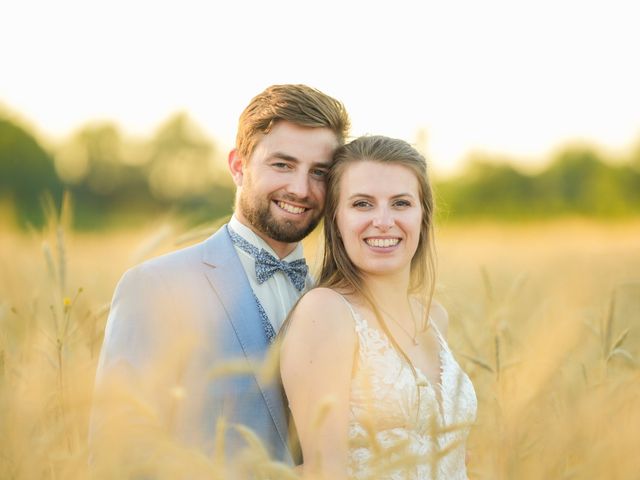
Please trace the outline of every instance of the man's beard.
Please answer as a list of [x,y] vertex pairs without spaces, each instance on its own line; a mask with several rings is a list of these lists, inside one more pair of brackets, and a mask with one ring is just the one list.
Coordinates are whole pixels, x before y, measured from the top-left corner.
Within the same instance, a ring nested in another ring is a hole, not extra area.
[[319,222],[321,215],[320,213],[310,219],[308,224],[304,225],[300,225],[288,220],[276,219],[270,210],[271,203],[271,199],[260,199],[252,196],[250,190],[245,190],[240,194],[239,203],[239,207],[244,218],[250,223],[252,227],[278,242],[291,243],[300,241],[313,231]]

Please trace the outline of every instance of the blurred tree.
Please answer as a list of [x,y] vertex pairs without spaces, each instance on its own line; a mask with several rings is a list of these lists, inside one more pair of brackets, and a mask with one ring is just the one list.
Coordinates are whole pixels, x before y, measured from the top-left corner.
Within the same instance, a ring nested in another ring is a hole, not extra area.
[[613,175],[615,175],[615,179],[613,183],[617,186],[619,195],[621,200],[624,204],[624,213],[629,214],[640,214],[640,162],[636,167],[632,162],[628,165],[624,164],[613,168]]
[[546,218],[564,215],[596,216],[610,218],[640,214],[640,170],[636,166],[636,160],[616,163],[605,161],[593,148],[586,146],[570,146],[557,153],[547,168],[535,175],[525,175],[503,159],[475,156],[468,164],[462,174],[455,178],[437,183],[440,217],[463,218],[481,217],[510,219]]
[[441,182],[438,186],[440,200],[445,212],[454,217],[468,217],[473,216],[515,218],[522,216],[530,207],[530,201],[533,196],[534,186],[531,178],[521,173],[504,160],[497,161],[487,157],[477,155],[472,158],[461,176],[451,180]]
[[74,198],[74,225],[80,228],[98,228],[106,223],[112,223],[114,217],[119,224],[127,217],[131,217],[131,223],[139,222],[139,217],[147,216],[162,211],[162,207],[153,200],[148,190],[146,174],[141,164],[146,160],[138,158],[141,152],[138,145],[125,141],[116,125],[109,122],[87,124],[55,149],[55,159],[56,169],[62,179],[66,183]]
[[630,166],[635,169],[639,174],[640,172],[640,139],[637,140],[635,144],[632,148],[630,154]]
[[[44,222],[39,201],[45,191],[50,191],[58,200],[64,183],[74,198],[74,226],[81,228],[102,228],[108,225],[137,225],[158,214],[171,211],[192,225],[230,214],[235,188],[227,172],[223,154],[184,112],[168,117],[151,138],[133,140],[124,136],[115,124],[107,122],[88,124],[53,149],[53,159],[26,129],[7,119],[0,120],[0,207],[7,203],[16,210],[19,221],[39,226]],[[510,219],[545,218],[562,215],[598,216],[604,218],[640,214],[640,141],[625,160],[614,162],[590,146],[576,145],[566,147],[553,156],[547,167],[537,174],[529,175],[518,170],[511,159],[477,155],[471,157],[464,171],[457,177],[437,182],[438,215],[455,219],[490,218]],[[425,152],[428,139],[426,129],[416,133],[416,147]]]
[[226,169],[226,163],[218,147],[204,135],[197,125],[184,113],[178,113],[169,118],[157,131],[149,144],[150,158],[145,168],[148,173],[149,188],[153,196],[159,201],[176,205],[180,211],[189,215],[196,221],[205,221],[211,218],[216,218],[230,213],[234,196],[235,188]]
[[32,135],[19,126],[7,120],[0,119],[0,198],[7,197],[14,204],[20,225],[31,224],[38,227],[44,223],[43,213],[41,207],[42,196],[46,192],[50,192],[56,200],[60,198],[62,190],[62,185],[57,176],[55,171],[52,157],[43,149]]
[[178,113],[167,120],[157,131],[150,143],[150,158],[148,164],[150,190],[155,197],[161,200],[178,200],[204,196],[211,192],[215,185],[224,181],[216,164],[217,157],[219,153],[216,147],[198,128],[188,117],[185,113]]
[[107,197],[132,186],[139,188],[145,184],[144,175],[136,161],[132,161],[128,156],[127,147],[117,126],[111,123],[104,122],[85,126],[76,133],[56,151],[56,167],[62,179],[69,184],[83,184],[90,190],[99,196]]
[[631,151],[628,173],[624,177],[626,178],[625,182],[627,186],[627,190],[629,193],[629,200],[633,206],[634,213],[640,213],[640,139],[635,143],[635,147]]
[[144,219],[170,210],[197,223],[226,214],[231,210],[234,189],[228,175],[221,170],[216,147],[191,121],[186,114],[180,113],[169,118],[149,140],[131,140],[122,135],[116,125],[109,123],[95,123],[84,127],[56,149],[56,169],[72,191],[75,201],[75,225],[82,228],[95,228],[107,223],[138,224]]
[[551,213],[566,213],[570,212],[586,215],[617,215],[625,213],[626,207],[615,168],[607,165],[593,149],[585,146],[569,147],[557,154],[548,168],[538,176],[537,180],[542,198],[544,198]]

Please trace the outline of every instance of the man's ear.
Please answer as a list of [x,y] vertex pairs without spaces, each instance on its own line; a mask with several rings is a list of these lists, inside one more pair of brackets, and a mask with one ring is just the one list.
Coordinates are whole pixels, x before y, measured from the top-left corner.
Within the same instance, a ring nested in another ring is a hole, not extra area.
[[229,152],[228,159],[229,170],[230,170],[233,180],[237,187],[241,187],[243,178],[243,162],[241,157],[237,150],[234,149]]

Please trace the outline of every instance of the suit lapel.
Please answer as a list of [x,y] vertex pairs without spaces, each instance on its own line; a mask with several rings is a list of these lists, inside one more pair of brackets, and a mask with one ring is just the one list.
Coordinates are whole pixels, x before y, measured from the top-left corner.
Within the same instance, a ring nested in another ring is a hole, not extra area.
[[[211,285],[216,291],[231,323],[244,353],[254,372],[258,372],[269,347],[256,301],[242,265],[233,246],[225,225],[206,241],[204,247],[203,261],[207,266],[205,273]],[[268,382],[253,373],[255,377],[283,444],[287,446],[287,431],[280,380]]]

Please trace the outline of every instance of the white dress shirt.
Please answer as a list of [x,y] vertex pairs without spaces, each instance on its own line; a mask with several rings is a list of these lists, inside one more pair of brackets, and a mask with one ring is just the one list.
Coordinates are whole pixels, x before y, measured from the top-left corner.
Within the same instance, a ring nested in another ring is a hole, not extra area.
[[[278,332],[285,318],[298,299],[312,284],[311,277],[307,275],[305,286],[302,292],[298,291],[284,272],[278,270],[267,280],[258,285],[255,270],[255,261],[254,257],[237,246],[234,246],[247,276],[251,287],[264,309],[276,333]],[[233,215],[229,222],[229,227],[244,239],[257,248],[265,250],[276,258],[280,258],[267,243],[249,228],[243,224]],[[289,262],[304,258],[302,246],[299,242],[295,249],[282,260]]]

